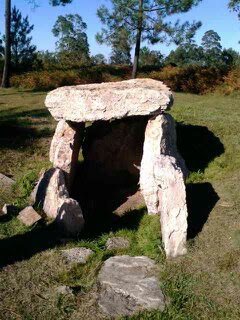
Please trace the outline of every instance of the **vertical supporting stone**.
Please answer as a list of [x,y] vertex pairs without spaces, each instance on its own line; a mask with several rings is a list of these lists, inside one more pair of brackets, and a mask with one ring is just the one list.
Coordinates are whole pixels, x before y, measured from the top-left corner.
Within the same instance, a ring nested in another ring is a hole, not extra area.
[[162,155],[156,158],[154,166],[154,175],[158,190],[157,194],[159,203],[158,208],[158,212],[160,212],[161,232],[167,258],[172,258],[186,253],[187,223],[187,216],[188,216],[186,200],[186,191],[184,181],[183,173],[175,158],[170,156]]
[[[146,127],[142,161],[140,173],[140,183],[141,191],[144,197],[149,214],[161,214],[161,222],[162,236],[167,257],[171,257],[183,254],[187,251],[185,249],[187,226],[187,218],[186,195],[184,179],[187,175],[187,170],[184,161],[178,153],[176,143],[176,132],[174,119],[168,114],[161,114],[154,118],[150,119]],[[172,236],[175,232],[182,235],[179,236]],[[177,198],[172,202],[175,195]]]
[[84,132],[85,124],[83,123],[78,123],[68,122],[61,120],[58,124],[55,131],[54,137],[53,137],[50,149],[50,160],[55,168],[58,168],[64,171],[67,187],[70,192],[71,187],[74,177],[80,149],[84,135],[83,130]]

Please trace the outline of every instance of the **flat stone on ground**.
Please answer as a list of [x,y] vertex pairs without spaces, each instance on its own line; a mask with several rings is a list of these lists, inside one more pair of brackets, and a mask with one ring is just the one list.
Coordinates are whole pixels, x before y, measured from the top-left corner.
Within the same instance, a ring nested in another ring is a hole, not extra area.
[[160,284],[155,274],[157,269],[154,261],[145,256],[133,257],[127,256],[125,255],[112,257],[105,261],[99,273],[98,279],[100,286],[100,290],[98,299],[98,303],[103,312],[112,317],[123,316],[129,316],[145,310],[163,310],[165,306],[165,298],[160,288]]
[[74,248],[62,250],[61,251],[62,256],[68,261],[68,262],[73,263],[85,264],[90,256],[93,254],[93,251],[90,249],[82,247],[83,248],[78,247],[80,248]]
[[110,250],[123,249],[129,248],[130,244],[128,240],[128,239],[121,237],[112,237],[108,239],[106,243],[106,249]]
[[11,188],[12,184],[13,185],[14,182],[15,181],[10,178],[0,173],[0,188],[3,189]]
[[27,226],[31,226],[35,223],[39,221],[41,218],[41,216],[34,210],[32,206],[28,206],[20,212],[17,218],[24,224]]
[[153,114],[160,114],[161,112],[170,108],[173,101],[173,97],[169,88],[159,81],[151,79],[134,79],[125,81],[96,84],[91,84],[74,86],[62,87],[52,91],[46,96],[45,104],[54,118],[58,121],[63,119],[67,121],[80,122],[103,120],[109,120],[125,118],[131,116],[141,116]]

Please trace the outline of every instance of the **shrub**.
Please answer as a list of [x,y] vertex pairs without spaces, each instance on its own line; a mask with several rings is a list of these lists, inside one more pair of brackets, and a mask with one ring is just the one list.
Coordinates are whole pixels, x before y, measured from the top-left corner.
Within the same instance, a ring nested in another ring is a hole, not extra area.
[[12,76],[10,82],[11,82],[11,86],[35,90],[48,90],[56,88],[61,86],[68,85],[72,85],[92,83],[97,83],[111,81],[115,81],[129,78],[130,73],[130,69],[125,67],[112,66],[108,66],[100,65],[101,66],[83,67],[79,69],[65,70],[44,71],[40,71],[28,72],[23,74],[17,75]]
[[[174,91],[179,92],[185,92],[199,94],[203,94],[208,92],[212,92],[216,90],[222,93],[227,94],[240,89],[240,67],[230,70],[226,68],[209,67],[210,68],[193,65],[191,65],[184,67],[177,67],[169,66],[153,71],[151,69],[147,70],[140,70],[139,77],[146,78],[146,77],[162,81]],[[66,85],[73,85],[117,81],[130,79],[131,75],[131,66],[102,65],[98,65],[96,66],[88,66],[77,69],[65,70],[58,69],[60,70],[39,71],[29,72],[19,75],[15,75],[11,77],[11,86],[35,90],[49,90]]]
[[226,76],[224,76],[224,82],[222,85],[218,86],[217,91],[224,94],[229,94],[235,91],[239,91],[240,89],[240,66],[238,66],[231,70],[230,70]]
[[202,94],[211,91],[215,89],[217,85],[221,84],[224,80],[224,76],[227,74],[227,70],[223,68],[222,69],[213,67],[209,68],[192,65],[189,66],[180,68],[181,67],[175,67],[169,66],[165,67],[160,71],[156,72],[156,71],[150,73],[149,77],[155,79],[163,81],[166,84],[174,91],[181,92],[186,92],[198,94]]

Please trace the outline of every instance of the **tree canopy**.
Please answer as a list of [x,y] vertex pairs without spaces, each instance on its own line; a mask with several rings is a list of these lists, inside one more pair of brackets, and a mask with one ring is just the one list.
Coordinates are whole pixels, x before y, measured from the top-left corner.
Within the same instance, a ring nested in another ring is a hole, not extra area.
[[50,5],[54,6],[58,6],[60,5],[64,6],[71,3],[73,0],[49,0]]
[[240,20],[240,0],[229,0],[229,4],[228,5],[230,9],[238,13],[238,17]]
[[152,50],[151,51],[148,47],[144,46],[140,51],[139,63],[140,67],[149,67],[147,66],[155,67],[160,67],[162,64],[163,60],[163,56],[160,51]]
[[191,37],[191,34],[199,28],[201,24],[200,22],[193,22],[191,25],[188,21],[182,24],[178,20],[174,23],[167,20],[167,17],[180,13],[189,11],[192,7],[197,5],[202,0],[111,0],[112,4],[112,9],[108,9],[105,5],[101,5],[97,12],[97,14],[100,20],[105,27],[97,35],[97,40],[102,43],[111,43],[115,33],[122,28],[126,28],[128,32],[129,42],[132,46],[135,42],[135,52],[133,70],[133,77],[136,76],[137,69],[140,52],[141,42],[146,40],[153,44],[173,41],[178,44],[186,37]]
[[89,47],[88,40],[86,32],[87,26],[86,24],[78,14],[69,14],[65,16],[59,16],[52,30],[54,36],[58,38],[56,45],[61,59],[68,65],[76,65],[80,63],[85,63],[89,58]]
[[24,18],[19,10],[14,6],[12,10],[11,21],[11,54],[13,66],[17,69],[20,65],[23,66],[30,65],[33,59],[34,55],[36,51],[36,46],[31,44],[32,38],[30,34],[34,28],[34,25],[30,25],[29,21],[27,16]]

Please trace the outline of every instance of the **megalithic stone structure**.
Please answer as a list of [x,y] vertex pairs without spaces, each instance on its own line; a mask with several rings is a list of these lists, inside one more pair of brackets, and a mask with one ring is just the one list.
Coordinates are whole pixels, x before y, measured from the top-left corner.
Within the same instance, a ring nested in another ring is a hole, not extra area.
[[[47,108],[58,123],[50,151],[50,159],[55,169],[43,175],[33,194],[33,202],[41,204],[47,215],[61,222],[69,232],[76,233],[82,230],[84,223],[80,203],[70,198],[69,194],[75,177],[79,151],[83,142],[85,146],[83,151],[87,169],[85,174],[92,173],[94,182],[95,172],[101,171],[100,180],[119,176],[108,174],[112,170],[120,170],[120,175],[124,170],[131,174],[136,172],[136,168],[140,168],[140,189],[145,201],[149,214],[160,214],[162,238],[167,258],[171,258],[186,253],[187,218],[186,193],[184,181],[187,174],[187,170],[184,162],[177,150],[175,124],[174,120],[170,115],[165,113],[173,105],[173,97],[171,91],[161,82],[150,79],[136,79],[127,81],[64,87],[54,90],[48,94],[45,103]],[[85,123],[98,123],[92,130],[85,130]],[[40,185],[43,190],[38,190]],[[137,154],[135,158],[134,149]]]

